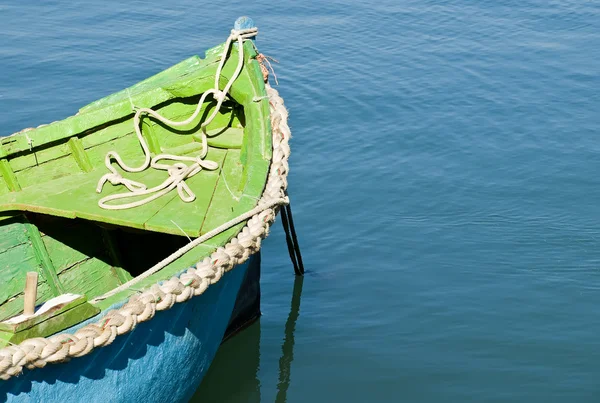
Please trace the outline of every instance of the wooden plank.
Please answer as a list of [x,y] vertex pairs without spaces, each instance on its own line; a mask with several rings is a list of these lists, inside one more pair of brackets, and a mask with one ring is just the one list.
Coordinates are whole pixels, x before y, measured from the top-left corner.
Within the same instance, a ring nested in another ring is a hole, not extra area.
[[91,172],[93,169],[91,162],[84,149],[81,140],[77,137],[73,137],[68,140],[68,145],[71,151],[72,155],[80,169],[84,172]]
[[0,159],[0,172],[7,186],[11,192],[13,192],[21,190],[18,180],[15,175],[9,163],[6,159]]
[[0,226],[0,253],[8,249],[27,242],[29,240],[28,236],[27,229],[23,222],[23,216],[21,215],[17,217],[12,217],[2,222]]
[[46,162],[42,165],[34,166],[15,173],[21,187],[24,189],[28,187],[37,185],[55,180],[81,171],[76,161],[68,156]]
[[25,243],[9,249],[0,253],[0,272],[2,275],[2,286],[0,290],[0,305],[14,296],[23,292],[25,284],[25,274],[29,271],[39,271],[39,264],[32,247],[29,243]]
[[68,155],[70,150],[67,144],[60,144],[44,149],[37,149],[32,152],[10,158],[9,162],[14,172],[17,172],[27,168],[43,164],[44,163]]
[[[153,123],[153,130],[154,134],[160,141],[163,151],[167,148],[175,147],[195,141],[201,141],[201,135],[200,122],[205,120],[214,110],[215,104],[211,99],[203,104],[202,111],[196,119],[187,125],[178,127],[171,127],[164,124],[154,118],[149,118]],[[222,107],[213,120],[206,128],[209,139],[209,144],[212,140],[217,143],[221,133],[225,131],[228,127],[233,126],[241,128],[241,124],[236,110],[231,102],[227,102]],[[183,121],[189,118],[194,112],[197,107],[197,103],[198,97],[179,102],[173,102],[168,104],[157,110],[162,115],[173,121]],[[240,134],[236,132],[227,134],[223,137],[228,139],[233,136]]]
[[[114,211],[100,208],[97,203],[100,198],[114,193],[128,191],[124,186],[114,186],[107,184],[101,194],[96,194],[95,188],[78,188],[66,193],[60,193],[48,196],[42,201],[45,205],[73,212],[76,217],[135,228],[144,229],[143,223],[152,216],[172,199],[171,198],[176,196],[176,192],[172,192],[149,203],[132,209]],[[126,177],[145,183],[150,188],[163,182],[168,176],[167,172],[150,169],[136,175],[126,173]],[[135,201],[143,197],[134,197],[127,201]]]
[[[21,289],[21,293],[14,296],[0,306],[0,320],[4,320],[17,315],[21,314],[23,307],[24,302],[23,299],[23,294]],[[38,305],[44,302],[53,297],[52,293],[47,285],[43,280],[38,283],[37,297],[36,304]]]
[[56,208],[52,206],[44,206],[43,199],[50,194],[57,193],[67,193],[76,188],[88,188],[94,190],[100,174],[96,178],[90,174],[78,173],[76,174],[53,181],[44,183],[24,191],[10,193],[0,197],[0,211],[6,211],[17,210],[37,212],[70,218],[75,218],[75,213],[71,211],[67,211],[60,207]]
[[[244,129],[236,127],[228,127],[230,128],[225,128],[218,131],[218,135],[214,136],[207,136],[208,145],[214,147],[218,148],[233,149],[241,149],[242,147],[244,136]],[[194,135],[195,141],[201,141],[201,137]]]
[[[61,312],[45,320],[44,320],[29,328],[15,333],[4,332],[0,332],[0,338],[4,340],[5,345],[9,343],[18,344],[24,340],[37,337],[46,337],[60,332],[98,314],[100,310],[89,303],[85,302],[66,310],[61,310]],[[4,336],[9,334],[13,335],[9,338]],[[2,340],[0,340],[0,347],[2,347]]]
[[120,284],[119,280],[115,277],[111,271],[111,266],[101,260],[95,259],[88,259],[63,272],[59,276],[60,280],[64,287],[66,292],[81,294],[85,294],[89,299],[97,296],[119,286]]
[[43,221],[38,222],[38,228],[45,234],[42,238],[45,247],[54,265],[56,273],[60,273],[78,263],[93,257],[106,260],[108,257],[103,244],[102,233],[102,229],[93,223],[79,220],[68,220],[57,218],[53,220]]
[[161,153],[161,147],[157,135],[155,131],[155,126],[147,119],[143,119],[141,125],[142,129],[141,133],[147,144],[151,154],[154,155]]
[[239,198],[243,195],[240,188],[245,184],[241,182],[242,177],[243,167],[240,161],[240,150],[229,150],[221,169],[217,185],[200,232],[203,234],[234,218],[234,209],[239,203]]
[[[73,116],[65,119],[27,132],[28,137],[34,140],[34,150],[38,147],[72,137],[114,121],[119,121],[125,118],[133,116],[132,109],[132,104],[139,107],[152,107],[178,97],[189,97],[203,92],[215,84],[213,83],[216,66],[209,66],[185,77],[180,81],[173,83],[171,87],[163,88],[157,88],[132,96],[131,100],[124,100],[110,105],[103,109],[93,110],[87,113]],[[24,133],[19,133],[1,140],[3,149],[7,155],[30,151],[30,144]]]
[[[246,172],[243,174],[249,179],[244,189],[244,194],[251,198],[257,198],[261,196],[265,186],[272,155],[272,139],[270,121],[270,111],[268,99],[264,99],[258,102],[251,101],[244,104],[244,110],[246,117],[246,127],[244,141],[244,146],[240,157]],[[266,96],[266,92],[260,68],[256,60],[253,60],[249,63],[251,68],[245,69],[242,75],[246,77],[250,82],[255,92],[255,96],[260,98]]]
[[109,230],[105,228],[102,228],[102,237],[107,250],[112,260],[112,268],[113,274],[117,277],[121,284],[125,283],[133,278],[130,273],[123,269],[122,257],[114,235],[113,231]]
[[[113,193],[123,191],[124,187],[107,184],[100,195],[95,192],[98,180],[107,172],[103,169],[99,169],[89,173],[78,173],[17,192],[13,192],[6,195],[0,196],[0,211],[9,211],[16,210],[36,212],[69,218],[75,218],[78,203],[83,210],[92,208],[94,213],[101,214],[107,212],[98,207],[97,203],[100,198]],[[59,204],[61,200],[55,201],[57,197],[69,201],[69,206]],[[134,175],[136,180],[143,180],[143,173]],[[53,198],[52,202],[48,202],[47,198]],[[75,211],[70,207],[75,203]]]
[[162,152],[163,154],[180,155],[193,154],[200,155],[203,148],[201,143],[193,142],[185,144],[176,147],[168,148],[163,148]]
[[47,234],[42,238],[58,274],[91,258],[103,261],[107,264],[107,270],[122,282],[131,279],[130,274],[120,268],[121,264],[114,256],[110,247],[115,245],[108,242],[106,235],[109,231],[89,222],[80,220],[66,221],[62,219],[56,219],[40,223],[40,228]]
[[136,289],[127,289],[108,298],[97,302],[93,305],[103,310],[108,308],[115,303],[123,300],[136,293],[138,290],[147,288],[161,280],[167,279],[192,266],[201,260],[205,257],[210,255],[217,248],[210,246],[200,245],[193,249],[182,257],[164,268],[157,274],[143,280],[134,287]]
[[[145,222],[144,227],[149,230],[156,231],[178,235],[183,235],[182,230],[188,237],[197,237],[204,219],[218,179],[219,171],[211,171],[203,170],[191,178],[187,179],[186,183],[196,195],[196,200],[190,203],[183,202],[178,196],[171,199],[171,201]],[[209,148],[206,159],[217,162],[220,167],[223,162],[227,151],[219,149]]]
[[[116,120],[132,115],[131,104],[127,101],[122,102],[103,109],[80,115],[72,116],[63,120],[27,132],[29,137],[34,139],[34,150],[38,147],[66,139],[107,123]],[[164,89],[157,88],[157,89],[138,95],[135,100],[137,106],[144,107],[150,107],[172,98],[174,96]],[[29,152],[30,145],[24,134],[17,134],[10,137],[13,142],[2,144],[8,155],[24,152]]]
[[[175,196],[176,192],[170,193],[136,209],[116,211],[105,210],[99,207],[97,203],[103,197],[118,192],[122,192],[126,190],[123,186],[113,186],[107,183],[101,195],[95,192],[97,181],[106,172],[97,170],[87,174],[77,174],[51,182],[47,182],[29,190],[12,193],[0,198],[0,211],[19,210],[43,213],[68,218],[81,218],[136,228],[144,229],[143,223],[152,216]],[[126,177],[145,183],[150,187],[155,186],[163,182],[169,176],[166,172],[151,169],[137,174],[126,174]]]
[[0,176],[0,195],[6,194],[6,193],[10,192],[6,182],[2,176]]
[[136,135],[123,136],[116,139],[87,149],[87,154],[91,164],[97,167],[104,167],[103,169],[107,171],[104,164],[106,154],[110,151],[117,151],[124,162],[131,167],[139,167],[144,161],[145,157],[142,148]]
[[[13,336],[13,333],[6,332],[2,331],[0,331],[0,348],[2,348],[8,346],[10,341]],[[12,344],[17,344],[15,343],[14,343]]]
[[[195,133],[199,128],[198,121],[186,126],[179,127],[175,129],[166,126],[152,118],[152,130],[157,139],[159,139],[163,153],[165,149],[171,148],[194,142],[194,140],[191,134]],[[191,115],[192,111],[189,114],[185,113],[175,116],[169,116],[170,119],[178,121],[184,120]]]
[[105,127],[98,128],[94,130],[81,134],[80,138],[81,138],[83,148],[86,149],[114,140],[121,137],[134,134],[133,120],[130,118],[120,122],[111,122]]
[[26,224],[27,229],[31,244],[42,273],[53,295],[57,296],[64,292],[64,290],[58,279],[56,270],[55,270],[54,265],[46,249],[40,233],[36,226],[32,224]]
[[68,310],[87,301],[86,297],[82,295],[72,294],[64,295],[50,299],[40,306],[36,315],[28,317],[30,315],[18,315],[8,320],[0,322],[0,331],[16,333],[30,328],[50,318]]
[[[89,256],[76,249],[69,246],[48,236],[44,236],[43,239],[45,245],[55,265],[56,272],[59,273],[82,261],[89,259]],[[81,237],[80,232],[75,236]]]

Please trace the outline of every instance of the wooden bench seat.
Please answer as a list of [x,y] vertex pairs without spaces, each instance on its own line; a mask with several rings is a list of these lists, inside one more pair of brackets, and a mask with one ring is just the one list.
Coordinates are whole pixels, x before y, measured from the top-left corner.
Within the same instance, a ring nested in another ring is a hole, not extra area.
[[[79,218],[96,221],[102,223],[192,237],[200,236],[204,220],[211,205],[214,193],[218,188],[218,203],[210,210],[219,217],[227,218],[236,201],[233,195],[223,189],[237,190],[242,178],[241,164],[239,160],[239,150],[230,150],[210,147],[207,159],[217,162],[220,168],[214,171],[204,170],[185,181],[196,195],[196,200],[188,203],[182,201],[175,190],[142,206],[125,210],[106,210],[98,207],[98,200],[108,195],[128,191],[123,185],[114,186],[109,183],[105,184],[101,194],[96,193],[96,186],[99,178],[107,172],[105,168],[95,169],[88,173],[77,173],[25,189],[0,196],[0,211],[26,211],[70,218]],[[155,186],[163,182],[169,176],[166,172],[150,168],[142,173],[123,173],[124,177],[145,183],[148,187]],[[212,227],[216,226],[218,219],[212,218],[209,223]],[[218,187],[221,175],[227,176]],[[192,156],[197,155],[198,151],[186,155]]]

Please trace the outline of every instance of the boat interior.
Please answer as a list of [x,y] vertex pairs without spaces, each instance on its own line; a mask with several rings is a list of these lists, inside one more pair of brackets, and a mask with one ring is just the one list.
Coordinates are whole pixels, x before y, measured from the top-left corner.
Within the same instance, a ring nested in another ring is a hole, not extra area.
[[[91,134],[92,138],[75,138],[86,146],[83,150],[92,169],[86,172],[79,166],[77,153],[69,152],[69,144],[54,144],[36,151],[38,161],[29,166],[21,161],[19,156],[6,160],[20,189],[11,193],[7,186],[0,198],[0,207],[4,202],[4,210],[19,203],[22,210],[5,210],[0,225],[0,273],[3,285],[0,289],[0,321],[19,314],[23,307],[23,293],[26,273],[33,270],[39,273],[37,302],[41,303],[56,296],[67,293],[80,294],[92,299],[130,280],[186,244],[190,237],[196,237],[219,225],[217,218],[226,213],[222,208],[233,208],[234,198],[225,204],[225,180],[230,190],[240,195],[243,168],[240,159],[244,128],[243,110],[229,104],[210,128],[208,159],[216,161],[221,169],[214,171],[203,171],[186,181],[197,197],[193,203],[184,203],[174,191],[145,205],[129,210],[106,210],[99,208],[97,202],[102,196],[126,190],[123,185],[113,186],[107,183],[100,195],[95,190],[97,181],[105,173],[104,154],[110,149],[118,150],[131,165],[141,162],[143,152],[131,127],[120,124],[110,126]],[[190,156],[200,153],[201,145],[195,135],[199,129],[199,121],[190,129],[175,131],[156,121],[145,125],[145,132],[152,131],[156,138],[154,145],[164,152]],[[190,116],[198,100],[190,99],[169,104],[161,109],[170,116]],[[166,171],[149,170],[138,174],[122,173],[152,186],[168,178]],[[44,161],[47,153],[54,153],[55,158]],[[56,155],[57,147],[63,155]],[[63,143],[73,142],[72,137]]]
[[[144,116],[139,127],[152,156],[162,154],[196,157],[203,153],[202,133],[206,134],[208,150],[205,159],[218,163],[216,170],[203,170],[184,181],[195,195],[194,202],[184,202],[175,190],[138,207],[122,210],[105,210],[97,204],[102,197],[127,191],[125,186],[106,183],[100,193],[95,192],[99,179],[108,172],[104,159],[109,151],[116,151],[129,166],[141,166],[145,157],[134,128],[132,108],[133,104],[149,107],[172,121],[183,121],[193,114],[204,91],[213,86],[220,47],[208,51],[204,60],[195,56],[129,88],[88,105],[70,118],[34,129],[27,129],[0,140],[0,323],[22,312],[26,272],[38,271],[37,305],[65,293],[80,294],[91,300],[132,279],[189,242],[253,207],[264,189],[271,153],[268,119],[268,101],[256,102],[253,98],[264,94],[262,76],[251,44],[245,44],[249,68],[244,69],[212,122],[207,127],[200,127],[217,103],[209,96],[205,101],[200,115],[186,126],[170,127],[152,117]],[[235,235],[239,225],[191,250],[169,271],[171,275],[197,262]],[[161,183],[169,176],[165,170],[148,169],[141,172],[125,172],[112,163],[123,177],[143,183],[149,188]],[[225,76],[235,69],[228,61],[222,71]]]

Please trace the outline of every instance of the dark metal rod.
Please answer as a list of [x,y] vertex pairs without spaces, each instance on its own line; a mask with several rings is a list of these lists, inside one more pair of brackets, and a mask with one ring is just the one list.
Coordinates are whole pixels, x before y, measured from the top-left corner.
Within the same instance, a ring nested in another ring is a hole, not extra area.
[[288,215],[291,232],[292,237],[294,244],[299,269],[302,274],[305,272],[302,258],[297,237],[290,204],[289,204],[284,207],[287,209],[287,215]]
[[[286,237],[286,242],[288,247],[288,251],[293,265],[295,274],[301,277],[304,273],[302,262],[297,244],[297,238],[295,233],[291,216],[291,209],[288,210],[289,204],[283,207],[280,211],[283,225]],[[294,238],[296,241],[295,243]]]

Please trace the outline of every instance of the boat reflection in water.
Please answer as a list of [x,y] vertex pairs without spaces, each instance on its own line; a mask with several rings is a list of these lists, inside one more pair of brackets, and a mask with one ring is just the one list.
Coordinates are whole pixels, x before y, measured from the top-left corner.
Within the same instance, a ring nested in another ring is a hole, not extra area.
[[[260,364],[260,348],[261,328],[260,319],[239,335],[230,339],[222,345],[199,389],[190,402],[223,402],[228,401],[261,402],[261,396],[259,372]],[[304,276],[295,276],[290,310],[285,325],[285,332],[279,362],[279,376],[277,387],[276,403],[284,403],[287,399],[287,393],[291,379],[291,367],[294,356],[294,337],[296,322],[299,316],[302,291]]]

